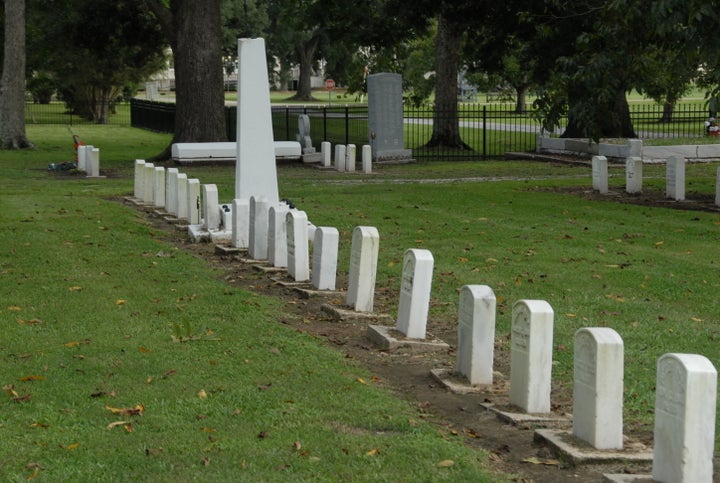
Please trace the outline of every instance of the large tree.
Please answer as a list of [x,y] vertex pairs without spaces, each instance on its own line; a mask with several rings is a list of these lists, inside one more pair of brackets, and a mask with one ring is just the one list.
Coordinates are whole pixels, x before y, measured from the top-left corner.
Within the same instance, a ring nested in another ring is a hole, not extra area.
[[4,43],[2,73],[0,80],[0,146],[4,149],[16,149],[32,147],[26,136],[25,125],[25,108],[24,104],[25,92],[26,49],[25,28],[25,0],[5,0]]
[[[224,106],[221,21],[221,0],[171,0],[168,7],[163,0],[144,0],[157,17],[173,52],[175,75],[176,101],[175,128],[171,143],[188,142],[215,142],[227,140]],[[156,158],[169,158],[171,145]]]

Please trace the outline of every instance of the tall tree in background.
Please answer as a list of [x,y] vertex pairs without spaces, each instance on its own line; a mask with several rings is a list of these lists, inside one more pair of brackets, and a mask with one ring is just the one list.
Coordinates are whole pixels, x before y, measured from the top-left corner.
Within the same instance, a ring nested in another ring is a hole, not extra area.
[[175,127],[174,135],[170,145],[156,159],[169,159],[171,143],[188,142],[215,142],[227,140],[224,106],[223,69],[222,63],[221,0],[171,0],[168,7],[163,0],[144,0],[158,19],[173,52],[175,72],[176,102]]
[[25,0],[4,0],[5,10],[3,68],[0,80],[0,144],[3,149],[18,149],[32,147],[26,136],[25,123],[25,108],[24,104],[25,88],[26,54],[25,23]]

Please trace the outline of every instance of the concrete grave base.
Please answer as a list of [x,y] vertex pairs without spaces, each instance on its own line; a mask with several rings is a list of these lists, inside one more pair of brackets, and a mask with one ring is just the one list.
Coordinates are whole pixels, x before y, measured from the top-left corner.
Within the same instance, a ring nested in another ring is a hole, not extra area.
[[470,384],[465,377],[459,374],[455,370],[449,369],[433,369],[429,372],[433,378],[440,383],[452,393],[461,395],[468,394],[481,393],[488,390],[492,385],[487,384],[473,385]]
[[489,411],[495,413],[498,418],[513,425],[518,426],[530,424],[539,425],[565,425],[571,423],[571,418],[553,414],[543,414],[516,412],[501,409],[497,407],[492,403],[481,403],[480,405]]
[[324,304],[320,307],[323,311],[329,314],[339,321],[354,320],[374,320],[372,321],[385,320],[390,321],[391,317],[386,314],[381,314],[370,312],[360,312],[344,307],[340,307],[329,304]]
[[201,225],[188,225],[188,234],[191,241],[195,243],[202,242],[224,243],[231,243],[232,232],[228,230],[213,230],[209,231]]
[[342,297],[344,294],[344,292],[336,290],[319,290],[312,288],[294,287],[295,292],[299,294],[301,298],[306,299],[317,296],[334,297]]
[[[310,286],[310,281],[299,281],[301,282],[296,281],[291,278],[286,278],[272,277],[271,280],[276,283],[284,287],[291,288],[305,286]],[[287,271],[283,267],[282,271]]]
[[323,154],[319,152],[316,152],[312,153],[303,153],[302,156],[302,162],[307,164],[314,163],[322,163],[323,161]]
[[620,474],[603,474],[602,482],[613,483],[653,483],[652,475],[648,474],[644,475]]
[[403,347],[408,347],[415,351],[424,352],[430,352],[448,350],[450,345],[439,339],[411,339],[404,336],[403,334],[393,327],[374,325],[369,325],[367,334],[370,340],[382,349],[391,350]]
[[637,442],[636,445],[625,443],[626,450],[598,450],[578,438],[573,437],[571,431],[567,430],[543,429],[537,429],[534,435],[535,441],[543,441],[556,449],[566,459],[576,465],[630,461],[635,462],[652,462],[653,456],[653,450]]
[[236,255],[240,253],[246,253],[248,249],[244,248],[239,248],[226,245],[215,245],[215,253],[219,255]]

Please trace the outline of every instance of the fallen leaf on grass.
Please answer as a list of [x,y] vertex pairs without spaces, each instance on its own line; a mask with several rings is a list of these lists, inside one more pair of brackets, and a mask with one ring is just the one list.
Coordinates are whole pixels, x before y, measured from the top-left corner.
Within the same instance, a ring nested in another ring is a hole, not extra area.
[[78,286],[72,286],[68,288],[70,289],[68,290],[73,291],[81,291],[82,289],[82,287]]
[[27,478],[28,481],[35,479],[39,474],[41,468],[38,464],[38,466],[35,466],[34,469],[33,473],[29,476]]
[[142,404],[139,404],[134,407],[130,408],[120,408],[112,407],[105,405],[105,409],[113,413],[113,414],[124,415],[136,416],[137,415],[142,416],[143,412],[145,408]]
[[302,445],[300,441],[296,441],[293,443],[293,447],[295,451],[300,451],[302,447]]
[[17,306],[10,306],[6,308],[8,309],[6,310],[13,311],[21,311],[21,307]]
[[438,463],[437,464],[436,466],[440,468],[445,468],[453,466],[456,463],[452,460],[443,460]]
[[355,380],[361,384],[366,385],[367,385],[367,383],[363,378],[359,377]]
[[379,448],[375,448],[366,452],[366,455],[369,456],[376,456],[378,453],[379,455],[380,450]]
[[114,427],[130,424],[130,421],[116,421],[111,423],[106,426],[106,429],[113,429]]
[[18,379],[21,381],[40,381],[45,380],[45,377],[41,375],[28,375],[30,376],[25,376]]
[[521,461],[524,462],[539,465],[558,466],[560,465],[560,461],[556,459],[544,459],[536,457],[529,457],[531,458],[526,458]]
[[116,300],[115,304],[118,305],[124,305],[126,302],[127,301],[123,299],[120,299]]
[[73,450],[79,447],[80,445],[80,443],[73,443],[66,446],[61,445],[60,447],[66,450]]
[[198,397],[202,399],[207,399],[208,396],[207,395],[206,391],[203,389],[201,389],[197,394]]

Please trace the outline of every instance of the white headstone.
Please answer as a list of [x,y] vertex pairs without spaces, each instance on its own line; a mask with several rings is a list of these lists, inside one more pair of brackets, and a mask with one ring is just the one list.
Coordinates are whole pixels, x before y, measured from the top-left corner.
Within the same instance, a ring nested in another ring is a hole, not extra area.
[[155,167],[154,180],[154,193],[153,197],[154,201],[154,206],[158,208],[164,208],[166,203],[166,190],[165,167]]
[[204,228],[208,230],[218,230],[220,226],[220,210],[219,205],[218,190],[216,184],[202,184],[202,215]]
[[353,231],[351,251],[346,304],[352,306],[356,311],[369,312],[373,311],[375,285],[379,247],[379,234],[376,227],[358,226]]
[[189,224],[194,225],[200,224],[201,220],[201,189],[200,180],[196,178],[188,179],[186,183],[186,197],[184,203],[186,207],[186,216]]
[[177,218],[179,219],[188,220],[188,181],[186,173],[178,173],[177,180],[177,194],[178,198],[177,209]]
[[471,385],[488,384],[493,384],[493,368],[496,316],[496,298],[491,288],[485,285],[466,285],[461,288],[459,299],[458,320],[458,337],[456,371],[467,379]]
[[685,199],[685,159],[678,156],[673,156],[666,160],[666,197],[677,201],[681,201]]
[[263,196],[257,197],[251,195],[249,205],[250,218],[249,231],[249,242],[248,253],[251,258],[261,260],[267,259],[268,213],[270,204],[267,198]]
[[643,163],[641,158],[637,157],[631,157],[626,159],[626,192],[630,194],[640,193],[642,192],[643,178]]
[[87,172],[87,148],[92,149],[92,146],[83,145],[79,145],[77,149],[77,169],[80,171]]
[[172,215],[176,215],[177,205],[177,182],[178,168],[168,168],[166,171],[166,179],[165,202],[165,208],[168,213]]
[[143,195],[142,199],[145,204],[152,204],[154,200],[153,201],[154,181],[154,164],[150,163],[145,163],[144,167],[143,186]]
[[235,198],[265,197],[269,204],[275,205],[279,202],[276,163],[273,141],[273,131],[269,91],[268,72],[264,39],[238,39],[238,56],[237,135],[237,151],[235,189]]
[[311,279],[312,286],[319,290],[335,290],[336,286],[337,261],[339,242],[339,233],[337,229],[333,227],[317,227],[314,234]]
[[288,254],[286,220],[286,216],[289,210],[288,206],[284,204],[270,207],[268,213],[268,260],[273,267],[288,267]]
[[321,150],[323,162],[323,167],[331,167],[331,143],[327,141],[323,141],[321,144]]
[[573,435],[597,449],[623,449],[623,400],[624,354],[622,338],[612,328],[581,328],[576,332],[574,342],[573,424]]
[[308,225],[308,219],[305,211],[292,210],[286,213],[287,257],[288,273],[295,281],[300,282],[306,281],[310,279],[309,266],[309,245],[307,225]]
[[717,387],[717,372],[714,366],[706,357],[695,354],[680,354],[673,353],[660,356],[657,366],[654,436],[654,447],[652,476],[654,481],[685,483],[713,482],[713,455],[715,443],[715,427]]
[[86,149],[86,171],[88,177],[99,177],[100,149],[92,147],[91,150]]
[[346,150],[345,163],[347,172],[354,172],[356,163],[356,146],[353,144],[349,144],[346,146]]
[[424,339],[426,335],[426,329],[431,291],[434,261],[431,251],[424,249],[407,249],[404,255],[396,329],[410,338],[417,339]]
[[335,168],[337,171],[344,172],[346,167],[346,162],[345,158],[346,154],[346,145],[337,144],[335,147],[335,158],[334,160],[335,164]]
[[[144,169],[145,161],[136,158],[134,168],[134,198],[139,200],[143,200],[144,190]],[[81,147],[83,146],[79,146],[78,149]]]
[[249,248],[249,230],[250,222],[249,199],[234,199],[232,203],[232,215],[233,219],[232,224],[232,232],[231,245],[236,248]]
[[362,145],[362,162],[363,172],[366,174],[370,174],[372,171],[372,150],[370,145]]
[[594,190],[598,191],[602,194],[606,194],[609,190],[608,185],[608,164],[606,156],[592,156],[592,185]]
[[520,300],[514,304],[512,315],[511,340],[511,370],[510,403],[515,405],[530,413],[550,413],[550,396],[551,384],[553,325],[554,311],[546,301],[538,300]]

